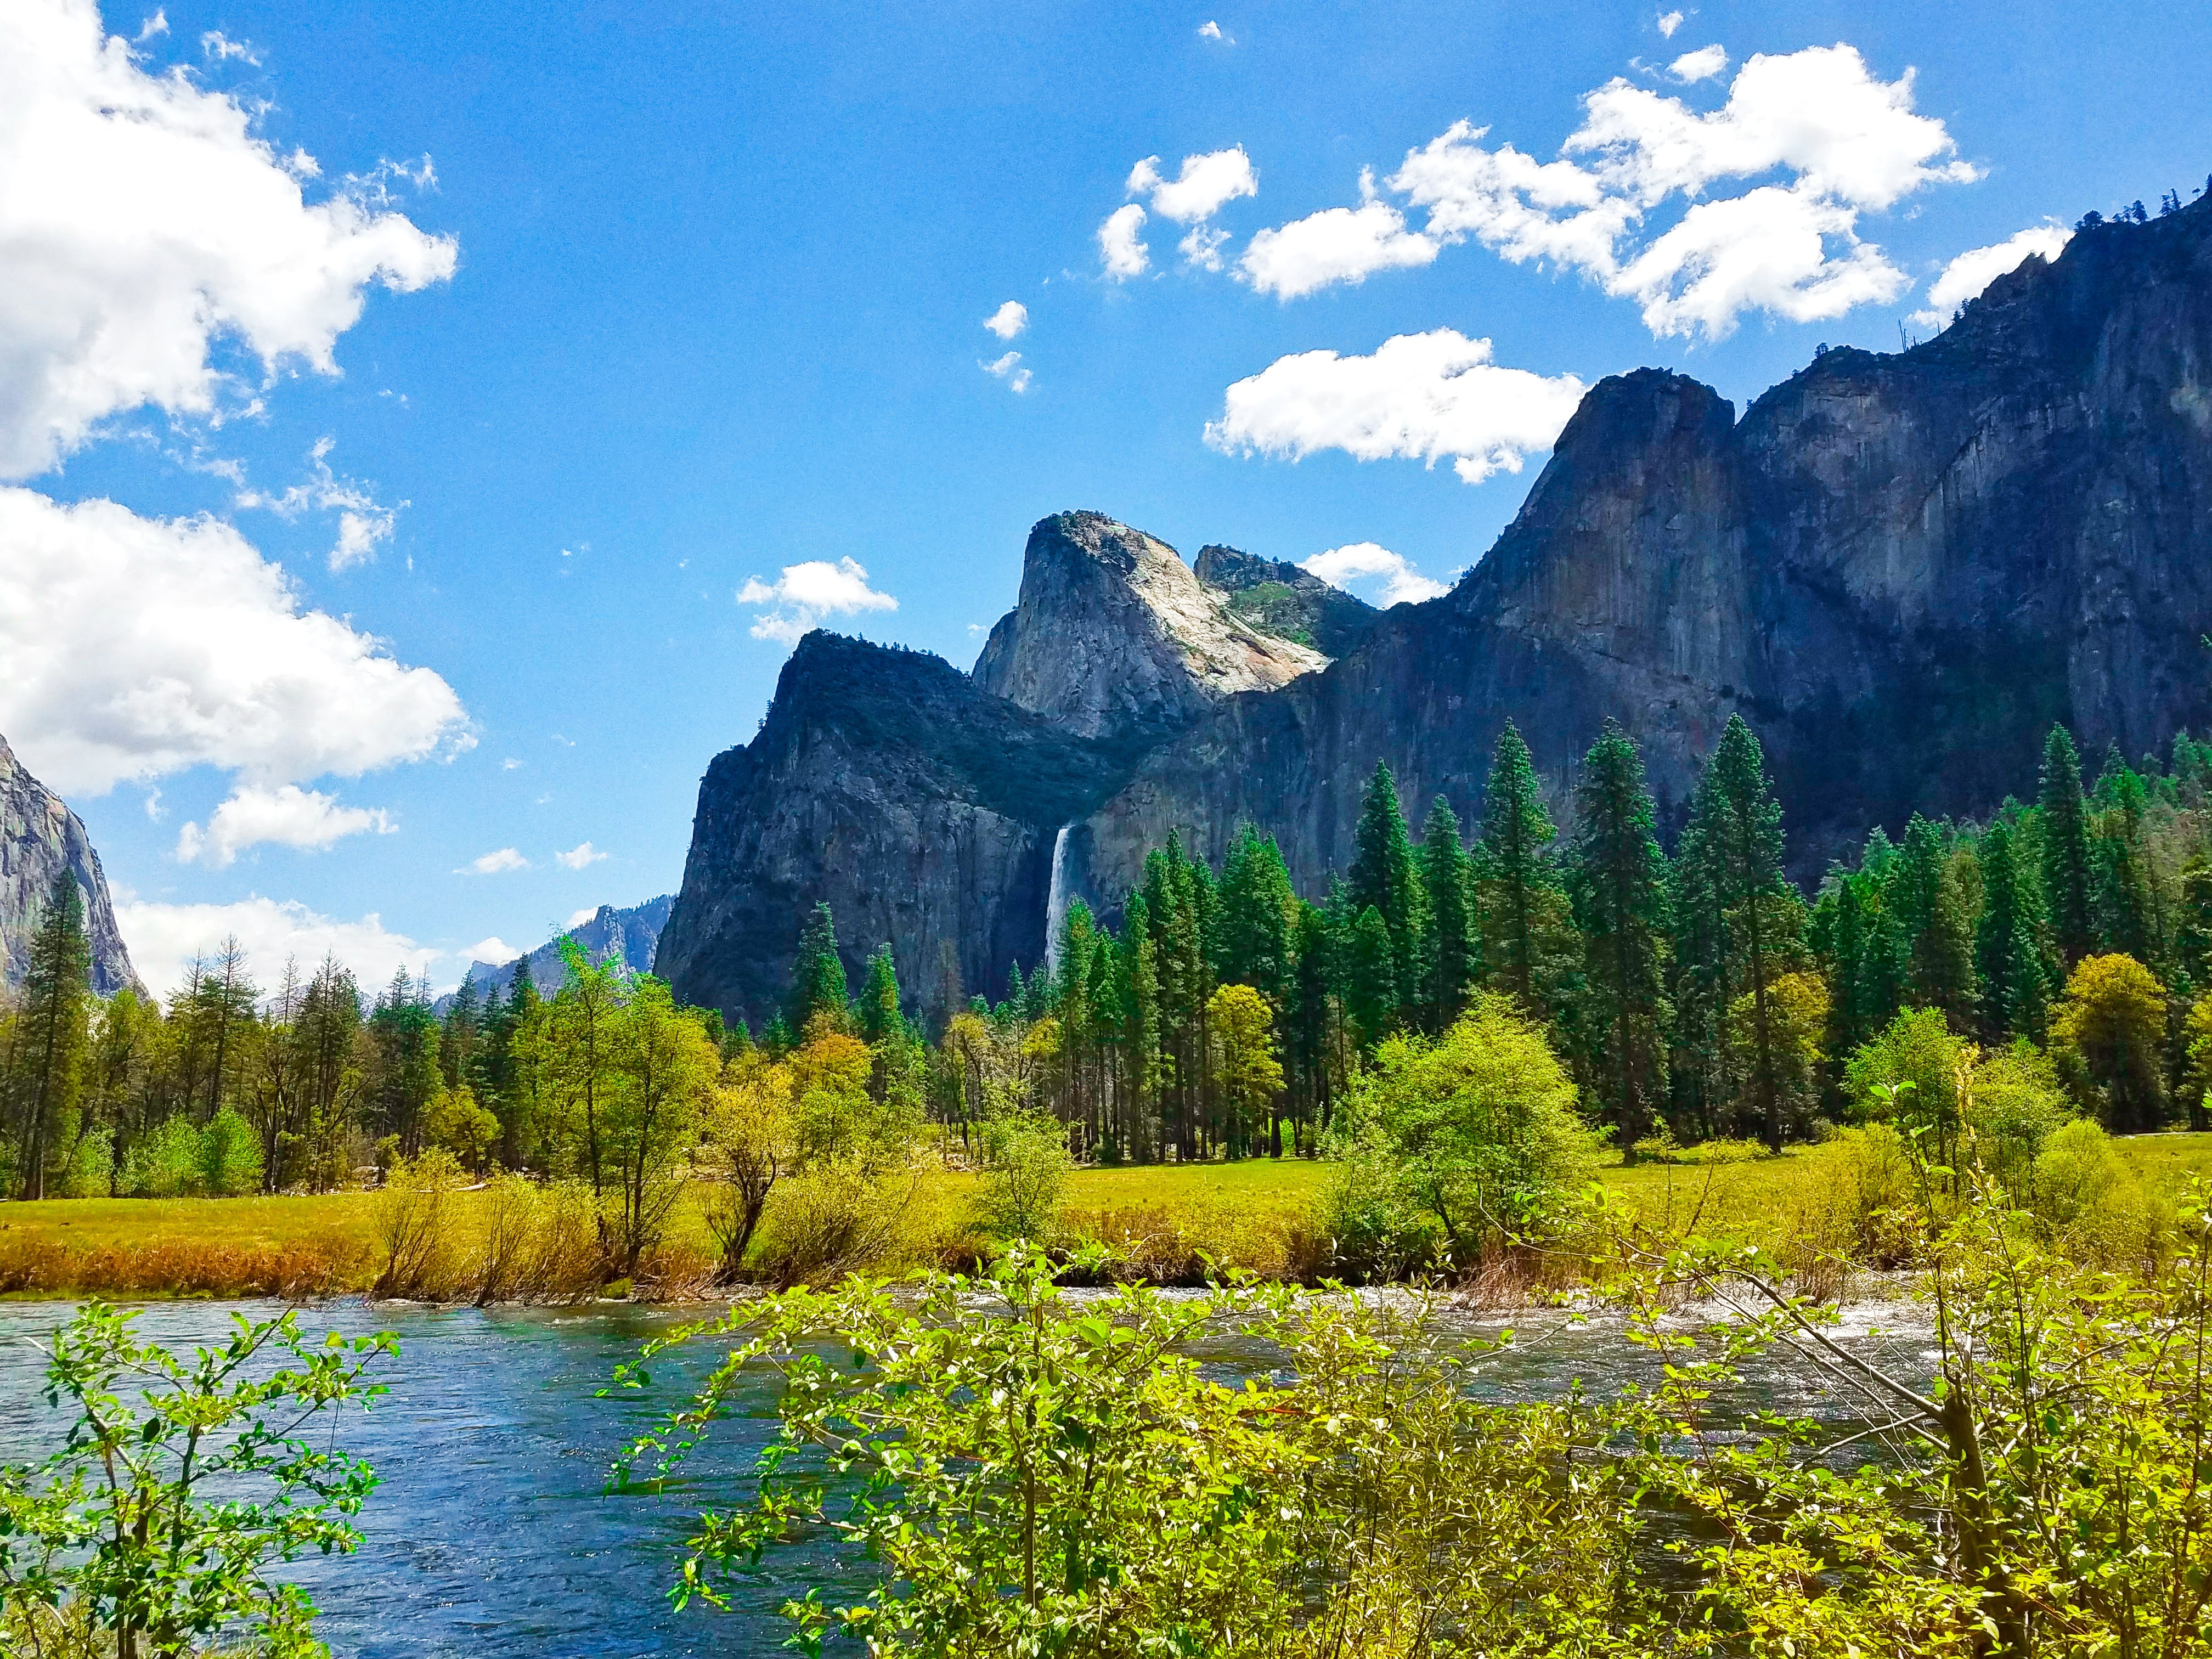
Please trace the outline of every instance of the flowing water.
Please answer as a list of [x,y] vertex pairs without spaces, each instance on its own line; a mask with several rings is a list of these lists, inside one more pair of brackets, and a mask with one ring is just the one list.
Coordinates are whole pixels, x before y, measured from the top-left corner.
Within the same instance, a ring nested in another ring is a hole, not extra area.
[[[372,1462],[382,1480],[359,1520],[366,1539],[355,1558],[300,1563],[293,1571],[324,1611],[318,1629],[337,1653],[370,1659],[429,1659],[429,1656],[773,1655],[789,1632],[775,1608],[829,1565],[793,1553],[732,1613],[671,1612],[663,1596],[691,1515],[723,1501],[771,1427],[765,1414],[724,1423],[683,1486],[660,1496],[605,1493],[610,1457],[672,1405],[715,1357],[708,1345],[655,1363],[652,1393],[596,1399],[617,1364],[683,1316],[610,1304],[583,1310],[434,1310],[339,1300],[302,1310],[308,1332],[397,1330],[401,1353],[380,1373],[391,1393],[339,1422],[340,1444]],[[1598,1394],[1656,1374],[1655,1362],[1602,1322],[1581,1326],[1551,1314],[1522,1321],[1516,1345],[1486,1363],[1480,1388],[1501,1401],[1558,1397],[1577,1382]],[[62,1304],[0,1304],[0,1462],[26,1462],[52,1448],[64,1425],[39,1395],[43,1358],[25,1338],[42,1338],[69,1314]],[[1929,1370],[1926,1328],[1909,1309],[1871,1304],[1846,1316],[1844,1340],[1920,1377]],[[150,1304],[137,1321],[142,1334],[176,1349],[221,1338],[233,1312],[268,1318],[273,1303]],[[1776,1365],[1747,1371],[1741,1402],[1853,1423],[1857,1407]],[[1267,1367],[1268,1355],[1222,1342],[1203,1356],[1227,1372]],[[1494,1321],[1470,1328],[1495,1336]]]
[[1056,981],[1059,974],[1062,935],[1069,900],[1066,884],[1066,857],[1073,823],[1063,824],[1056,833],[1052,856],[1046,921],[1045,969],[1048,981]]

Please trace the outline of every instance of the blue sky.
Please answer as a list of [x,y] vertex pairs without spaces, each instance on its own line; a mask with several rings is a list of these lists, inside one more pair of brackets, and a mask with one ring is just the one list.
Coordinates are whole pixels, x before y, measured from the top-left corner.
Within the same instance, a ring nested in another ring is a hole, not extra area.
[[[214,5],[106,6],[100,64],[85,0],[17,0],[0,102],[34,88],[58,126],[0,125],[0,178],[61,177],[36,225],[0,202],[0,263],[33,297],[0,302],[0,536],[45,538],[44,563],[0,544],[0,625],[17,647],[0,675],[0,733],[86,817],[151,978],[233,929],[264,965],[333,945],[379,980],[403,960],[449,983],[484,939],[528,948],[581,908],[635,902],[678,884],[698,777],[713,753],[750,737],[773,688],[801,609],[739,603],[811,563],[784,592],[887,595],[821,621],[968,662],[1015,594],[1026,527],[1062,507],[1101,508],[1193,553],[1212,539],[1291,560],[1371,543],[1437,580],[1474,563],[1518,506],[1579,386],[1646,363],[1682,368],[1744,403],[1830,342],[1891,349],[1954,258],[2037,228],[2203,185],[2212,131],[2198,76],[2212,33],[2203,6],[1697,6],[1480,4],[1336,7]],[[161,157],[51,137],[91,131],[118,86],[155,101],[191,176],[219,151],[235,191],[159,186]],[[1138,207],[1146,268],[1109,275],[1101,227]],[[1814,228],[1816,270],[1791,271],[1793,214]],[[179,641],[179,594],[228,594]],[[1685,238],[1742,280],[1699,287]],[[1551,184],[1501,197],[1519,156]],[[984,326],[1012,301],[1026,319],[1008,338]],[[72,598],[57,572],[99,570]]]

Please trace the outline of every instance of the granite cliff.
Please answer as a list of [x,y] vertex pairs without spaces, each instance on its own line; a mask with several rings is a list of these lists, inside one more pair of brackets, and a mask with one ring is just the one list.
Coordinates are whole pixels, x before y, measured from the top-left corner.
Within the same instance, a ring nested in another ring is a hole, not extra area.
[[[1086,514],[1045,520],[1030,537],[1019,606],[995,630],[971,681],[932,659],[928,709],[900,689],[922,672],[877,648],[812,638],[793,660],[760,738],[709,769],[664,965],[684,996],[750,1013],[787,969],[801,906],[828,897],[854,960],[887,939],[926,1012],[943,1009],[933,966],[949,941],[967,988],[997,991],[1010,963],[1041,958],[1054,890],[1115,912],[1149,848],[1175,829],[1212,855],[1242,817],[1275,833],[1306,891],[1346,862],[1361,786],[1379,757],[1390,762],[1415,816],[1439,793],[1469,814],[1503,722],[1516,720],[1556,794],[1607,718],[1620,719],[1644,745],[1663,815],[1677,819],[1700,762],[1732,712],[1760,731],[1784,801],[1796,873],[1807,879],[1877,823],[1896,830],[1909,811],[1977,814],[2032,785],[2042,733],[2063,720],[2093,755],[2112,743],[2130,756],[2212,724],[2204,636],[2212,627],[2212,200],[2146,224],[2087,228],[2054,263],[2034,258],[1994,284],[1939,337],[1900,355],[1830,350],[1742,411],[1692,379],[1648,368],[1591,388],[1510,526],[1450,594],[1382,612],[1317,672],[1284,640],[1152,538]],[[978,729],[1021,733],[991,763],[1031,775],[1020,811],[990,813],[967,761]],[[836,659],[842,691],[824,696],[815,665]],[[881,696],[901,708],[896,743],[884,741]]]
[[91,950],[93,988],[103,996],[127,988],[143,990],[118,931],[100,862],[81,819],[22,766],[0,737],[0,984],[9,989],[21,984],[28,964],[30,944],[58,876],[65,870],[74,876],[83,896]]
[[[463,977],[475,985],[480,1000],[496,988],[503,996],[513,983],[518,964],[527,960],[534,986],[548,995],[565,981],[566,968],[561,948],[563,939],[574,940],[591,962],[600,963],[618,961],[635,973],[650,973],[656,965],[658,941],[673,905],[674,895],[667,893],[625,909],[602,903],[592,915],[522,957],[500,963],[473,961]],[[434,1007],[441,1016],[452,1005],[453,994],[439,999]]]

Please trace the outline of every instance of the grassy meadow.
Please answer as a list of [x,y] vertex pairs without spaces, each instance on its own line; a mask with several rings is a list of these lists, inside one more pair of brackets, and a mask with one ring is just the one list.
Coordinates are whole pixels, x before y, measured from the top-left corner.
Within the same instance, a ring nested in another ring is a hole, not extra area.
[[[299,1296],[366,1291],[380,1267],[374,1193],[211,1199],[74,1199],[0,1205],[0,1295],[33,1298],[95,1292],[127,1297],[254,1294]],[[1103,1242],[1133,1267],[1165,1282],[1192,1277],[1209,1261],[1273,1275],[1310,1273],[1318,1247],[1313,1213],[1328,1166],[1299,1159],[1253,1161],[1079,1169],[1070,1176],[1060,1215],[1071,1240]],[[1777,1156],[1626,1166],[1610,1157],[1599,1177],[1626,1209],[1655,1226],[1781,1249],[1825,1178],[1813,1147],[1793,1147]],[[901,1237],[904,1265],[960,1253],[977,1177],[960,1169],[931,1168],[917,1176]],[[2168,1133],[2120,1140],[2121,1152],[2153,1188],[2174,1193],[2192,1177],[2212,1178],[2212,1135]],[[693,1194],[678,1206],[664,1246],[672,1290],[702,1282],[713,1243]],[[472,1194],[461,1194],[465,1228]]]

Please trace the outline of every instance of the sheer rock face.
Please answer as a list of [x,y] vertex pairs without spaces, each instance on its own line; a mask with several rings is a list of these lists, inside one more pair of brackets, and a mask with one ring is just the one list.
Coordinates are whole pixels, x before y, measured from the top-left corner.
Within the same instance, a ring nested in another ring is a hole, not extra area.
[[850,983],[877,945],[891,944],[908,998],[936,1017],[974,991],[1001,994],[1010,964],[1040,961],[1054,844],[1060,826],[1086,815],[1127,776],[1127,756],[986,690],[938,658],[817,633],[805,636],[785,667],[768,717],[751,744],[717,756],[704,779],[682,888],[659,945],[657,969],[684,1000],[760,1024],[774,1014],[787,986],[800,923],[817,901],[831,904]]
[[[1743,412],[1686,377],[1644,369],[1593,386],[1511,526],[1449,595],[1388,611],[1325,672],[1286,672],[1295,659],[1200,631],[1255,683],[1206,673],[1177,629],[1214,601],[1164,545],[1091,514],[1065,514],[1033,532],[1019,608],[995,630],[971,688],[1004,694],[1067,741],[1094,755],[1085,781],[1023,815],[992,817],[1010,849],[994,863],[963,852],[962,974],[995,995],[1009,962],[1041,960],[1054,826],[1071,818],[1063,887],[1110,916],[1169,830],[1215,857],[1241,817],[1277,835],[1303,891],[1317,896],[1349,861],[1361,787],[1379,757],[1390,763],[1415,822],[1441,793],[1466,819],[1478,811],[1490,750],[1508,717],[1528,741],[1564,824],[1577,763],[1610,718],[1642,744],[1664,822],[1678,824],[1699,765],[1734,712],[1759,732],[1784,805],[1795,874],[1809,880],[1878,823],[1896,832],[1911,811],[1975,816],[2033,788],[2044,733],[2064,720],[2093,757],[2112,743],[2132,757],[2212,721],[2212,201],[2147,224],[2085,229],[2053,264],[2036,258],[1996,283],[1942,336],[1903,355],[1830,350]],[[892,765],[826,709],[813,716],[822,769],[781,750],[777,811],[825,812],[872,782],[884,796],[861,875],[798,835],[765,855],[693,852],[702,905],[771,870],[787,901],[758,947],[788,963],[801,903],[828,896],[851,945],[902,939],[872,920],[848,927],[844,890],[873,918],[938,902],[935,868],[984,833],[942,771],[966,738],[951,726],[910,726]],[[702,793],[702,835],[719,776],[740,763],[724,756]],[[899,949],[909,989],[934,960]],[[1174,605],[1145,598],[1148,572]],[[672,933],[695,902],[689,878]]]
[[1030,533],[1018,605],[994,628],[973,673],[982,690],[1054,720],[1080,737],[1113,739],[1152,737],[1182,726],[1233,694],[1274,690],[1328,665],[1322,653],[1268,633],[1231,610],[1225,594],[1204,586],[1175,550],[1156,538],[1095,513],[1076,511],[1042,520]]
[[[574,939],[588,961],[601,964],[617,961],[635,973],[651,973],[655,968],[658,942],[673,905],[674,895],[666,893],[626,909],[603,903],[589,918],[522,957],[498,963],[473,960],[464,978],[474,984],[480,1001],[496,990],[504,997],[511,989],[520,962],[528,960],[532,982],[541,995],[549,995],[566,981],[567,968],[561,947],[563,939]],[[453,994],[448,994],[433,1005],[441,1018],[453,1005]]]
[[73,873],[83,895],[86,921],[91,945],[93,988],[102,996],[126,988],[143,990],[118,929],[100,862],[81,819],[20,764],[3,738],[0,738],[0,983],[11,989],[21,984],[28,965],[31,943],[62,871]]

